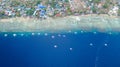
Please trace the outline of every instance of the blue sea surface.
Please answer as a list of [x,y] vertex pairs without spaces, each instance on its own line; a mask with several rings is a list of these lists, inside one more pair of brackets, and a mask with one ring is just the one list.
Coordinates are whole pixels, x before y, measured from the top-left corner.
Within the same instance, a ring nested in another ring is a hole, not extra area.
[[83,33],[79,32],[73,32],[69,33],[29,33],[0,33],[0,67],[120,67],[120,34],[111,34],[96,32],[98,33],[86,32]]

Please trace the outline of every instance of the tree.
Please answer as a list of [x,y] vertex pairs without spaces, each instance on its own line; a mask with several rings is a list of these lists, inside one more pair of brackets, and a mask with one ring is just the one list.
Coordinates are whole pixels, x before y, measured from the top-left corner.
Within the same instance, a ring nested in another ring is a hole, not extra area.
[[106,0],[104,6],[103,4],[103,8],[107,9],[108,8],[109,8],[111,4],[111,0]]
[[65,0],[65,2],[70,2],[67,0]]
[[118,16],[120,16],[120,8],[118,11]]
[[36,3],[36,5],[40,4],[40,2],[43,2],[41,0],[37,0]]
[[102,0],[93,0],[94,3],[98,3]]
[[103,5],[103,9],[104,7],[105,9],[109,7],[108,3],[106,3]]
[[29,16],[33,15],[34,11],[34,9],[32,8],[29,10],[27,10],[26,14]]
[[20,5],[20,2],[16,1],[12,1],[11,5],[13,6],[17,6]]

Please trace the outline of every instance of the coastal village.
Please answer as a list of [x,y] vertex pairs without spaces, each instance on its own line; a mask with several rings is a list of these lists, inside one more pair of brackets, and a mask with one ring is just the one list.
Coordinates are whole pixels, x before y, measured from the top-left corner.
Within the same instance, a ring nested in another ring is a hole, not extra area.
[[60,17],[71,16],[71,15],[75,16],[84,15],[95,14],[99,15],[102,14],[106,14],[110,16],[120,16],[120,0],[0,0],[0,19],[16,17],[30,17],[46,19],[48,17]]
[[120,0],[0,0],[0,32],[44,32],[49,31],[53,32],[60,31],[78,30],[87,31],[93,31],[93,30],[101,32],[118,31],[116,32],[120,31]]

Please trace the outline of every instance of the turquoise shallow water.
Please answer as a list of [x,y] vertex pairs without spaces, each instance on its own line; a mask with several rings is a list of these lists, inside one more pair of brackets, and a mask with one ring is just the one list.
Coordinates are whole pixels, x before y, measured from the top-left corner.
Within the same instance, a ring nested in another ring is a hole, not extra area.
[[118,17],[102,16],[94,16],[90,15],[92,16],[71,16],[60,18],[49,18],[45,20],[41,20],[33,18],[27,18],[19,17],[7,19],[1,19],[0,22],[0,32],[47,32],[45,31],[54,32],[64,31],[73,30],[71,31],[79,30],[90,31],[94,30],[100,32],[120,32],[120,18]]
[[120,63],[119,65],[120,59],[120,34],[118,33],[114,33],[113,35],[113,32],[109,33],[91,32],[72,31],[70,32],[69,30],[69,33],[22,33],[24,32],[18,33],[0,33],[0,67],[120,67]]

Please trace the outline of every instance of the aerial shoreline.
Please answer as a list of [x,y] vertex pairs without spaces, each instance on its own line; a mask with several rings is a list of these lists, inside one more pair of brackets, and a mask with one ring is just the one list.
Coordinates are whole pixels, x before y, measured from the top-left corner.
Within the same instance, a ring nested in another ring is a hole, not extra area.
[[49,18],[44,20],[40,20],[40,19],[25,17],[27,18],[21,17],[12,18],[6,19],[0,19],[0,32],[53,32],[64,31],[77,30],[81,30],[90,32],[91,31],[106,32],[120,32],[120,21],[119,17],[114,16],[110,16],[103,14],[102,15],[90,14],[91,15],[70,16],[65,17]]

